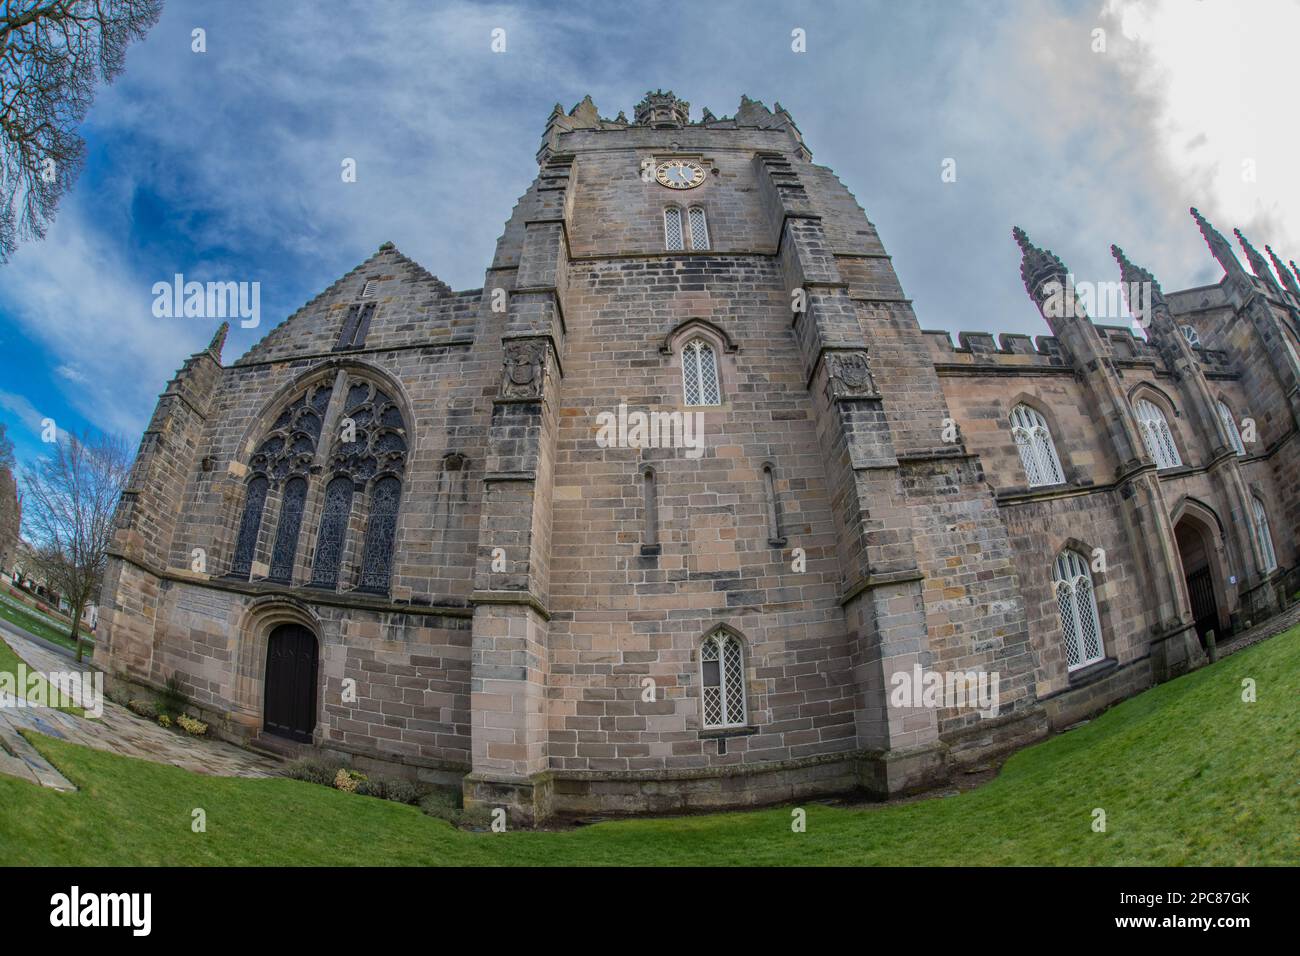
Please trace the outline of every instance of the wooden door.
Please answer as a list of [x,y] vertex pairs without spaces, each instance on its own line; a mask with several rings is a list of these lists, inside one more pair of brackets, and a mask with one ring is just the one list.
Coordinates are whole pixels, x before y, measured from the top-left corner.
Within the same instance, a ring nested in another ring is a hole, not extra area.
[[310,744],[316,721],[317,640],[310,630],[295,624],[284,624],[274,629],[268,641],[265,688],[264,728],[267,732]]

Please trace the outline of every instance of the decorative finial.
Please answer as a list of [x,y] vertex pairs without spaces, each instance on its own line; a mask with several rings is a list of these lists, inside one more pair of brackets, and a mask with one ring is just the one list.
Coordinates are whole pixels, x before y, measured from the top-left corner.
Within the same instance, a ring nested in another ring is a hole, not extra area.
[[214,355],[219,362],[223,348],[229,329],[229,322],[222,322],[218,328],[206,350]]
[[1229,275],[1239,274],[1242,272],[1240,264],[1227,240],[1200,214],[1197,208],[1191,207],[1190,212],[1196,223],[1212,254]]
[[1027,291],[1040,307],[1053,293],[1044,291],[1044,287],[1050,283],[1055,283],[1063,288],[1066,284],[1068,271],[1063,262],[1052,251],[1042,249],[1032,244],[1024,230],[1017,226],[1012,231],[1013,237],[1022,250],[1021,274]]
[[1119,265],[1124,292],[1131,312],[1137,320],[1144,317],[1138,313],[1146,312],[1152,304],[1165,304],[1160,285],[1150,271],[1131,262],[1120,247],[1112,243],[1111,252]]
[[1294,296],[1300,299],[1300,286],[1291,272],[1270,247],[1266,244],[1265,249],[1269,256],[1276,273],[1288,291]]
[[1234,228],[1234,234],[1245,254],[1254,274],[1273,288],[1278,288],[1278,285],[1262,256],[1246,238],[1239,228]]

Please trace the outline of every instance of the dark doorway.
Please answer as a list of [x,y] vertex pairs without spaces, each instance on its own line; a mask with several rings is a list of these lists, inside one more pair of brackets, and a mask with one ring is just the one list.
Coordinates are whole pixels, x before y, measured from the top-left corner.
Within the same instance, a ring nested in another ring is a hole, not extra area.
[[301,742],[310,743],[316,720],[316,706],[317,641],[312,632],[298,624],[284,624],[275,628],[268,639],[265,689],[264,728],[267,732]]
[[1207,566],[1187,576],[1187,584],[1192,612],[1195,622],[1195,629],[1203,645],[1206,641],[1206,634],[1210,631],[1219,631],[1218,611],[1210,569]]
[[1206,643],[1206,634],[1212,630],[1221,641],[1227,635],[1221,624],[1217,599],[1214,571],[1214,532],[1193,516],[1185,516],[1175,527],[1175,535],[1186,584],[1195,629],[1203,647]]

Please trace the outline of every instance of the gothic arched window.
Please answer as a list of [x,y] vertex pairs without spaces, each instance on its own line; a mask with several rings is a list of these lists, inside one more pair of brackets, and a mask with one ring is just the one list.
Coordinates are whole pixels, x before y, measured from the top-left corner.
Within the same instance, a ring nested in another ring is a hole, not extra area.
[[1231,411],[1223,400],[1218,400],[1217,405],[1218,413],[1228,433],[1231,445],[1238,456],[1244,456],[1246,452],[1243,441],[1233,415]]
[[360,589],[380,593],[388,593],[392,555],[395,540],[397,515],[401,493],[401,483],[396,477],[386,476],[376,481],[371,494],[371,504],[362,562]]
[[703,703],[703,724],[705,728],[721,728],[746,725],[746,701],[744,655],[740,639],[724,631],[718,631],[706,637],[701,645],[700,662]]
[[[269,487],[283,485],[280,516],[274,540],[269,579],[283,583],[291,580],[310,470],[315,461],[325,415],[334,388],[331,381],[307,388],[280,412],[257,446],[248,464],[252,471],[264,477],[257,506],[257,522],[259,526]],[[251,522],[249,508],[246,504],[244,519],[236,545],[232,574],[248,577],[256,546],[257,526],[245,533]],[[251,481],[249,503],[253,502]]]
[[686,344],[682,351],[682,368],[685,404],[689,406],[715,406],[720,404],[720,388],[717,355],[712,345],[702,338],[695,338]]
[[1027,405],[1020,404],[1013,409],[1010,416],[1012,431],[1028,481],[1029,488],[1064,483],[1064,476],[1050,431],[1044,418],[1038,411]]
[[269,480],[264,475],[256,475],[247,483],[245,503],[237,538],[230,574],[245,579],[249,577],[255,556],[257,542],[269,486]]
[[688,220],[691,246],[693,250],[707,250],[709,246],[709,236],[705,212],[703,208],[698,206],[691,206],[688,211]]
[[684,249],[684,234],[681,210],[675,206],[667,206],[664,210],[664,227],[666,250],[671,251],[679,251]]
[[1139,399],[1134,406],[1138,423],[1146,449],[1160,470],[1180,466],[1182,462],[1169,425],[1163,412],[1152,402],[1146,399]]
[[1067,670],[1073,670],[1103,659],[1103,646],[1100,624],[1088,561],[1074,550],[1062,551],[1055,561],[1053,578],[1067,660]]
[[311,582],[313,586],[333,588],[337,586],[350,515],[354,488],[352,479],[343,474],[332,479],[326,488],[324,508],[317,535],[315,557],[313,563]]
[[286,583],[291,582],[307,489],[307,480],[302,477],[294,477],[286,482],[282,498],[279,520],[273,549],[270,576],[271,581]]
[[1182,324],[1179,327],[1181,333],[1191,347],[1200,347],[1201,343],[1198,331],[1191,324]]
[[1252,496],[1255,531],[1263,564],[1261,570],[1265,575],[1277,569],[1277,560],[1265,507],[1259,498]]

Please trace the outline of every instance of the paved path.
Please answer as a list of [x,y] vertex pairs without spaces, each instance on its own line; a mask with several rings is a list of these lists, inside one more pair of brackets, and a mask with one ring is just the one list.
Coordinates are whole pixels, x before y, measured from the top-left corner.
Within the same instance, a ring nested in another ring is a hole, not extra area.
[[1283,612],[1247,630],[1231,636],[1224,643],[1217,646],[1219,657],[1224,657],[1269,638],[1290,628],[1300,622],[1300,601]]
[[[22,728],[97,749],[172,765],[198,773],[221,776],[262,777],[278,775],[283,765],[278,760],[251,752],[222,741],[190,737],[180,732],[165,729],[106,699],[100,719],[91,719],[51,709],[14,706],[14,701],[0,696],[0,771],[59,789],[75,789],[17,732]],[[0,636],[32,670],[47,673],[79,669],[73,660],[32,640],[6,622],[0,621]]]

